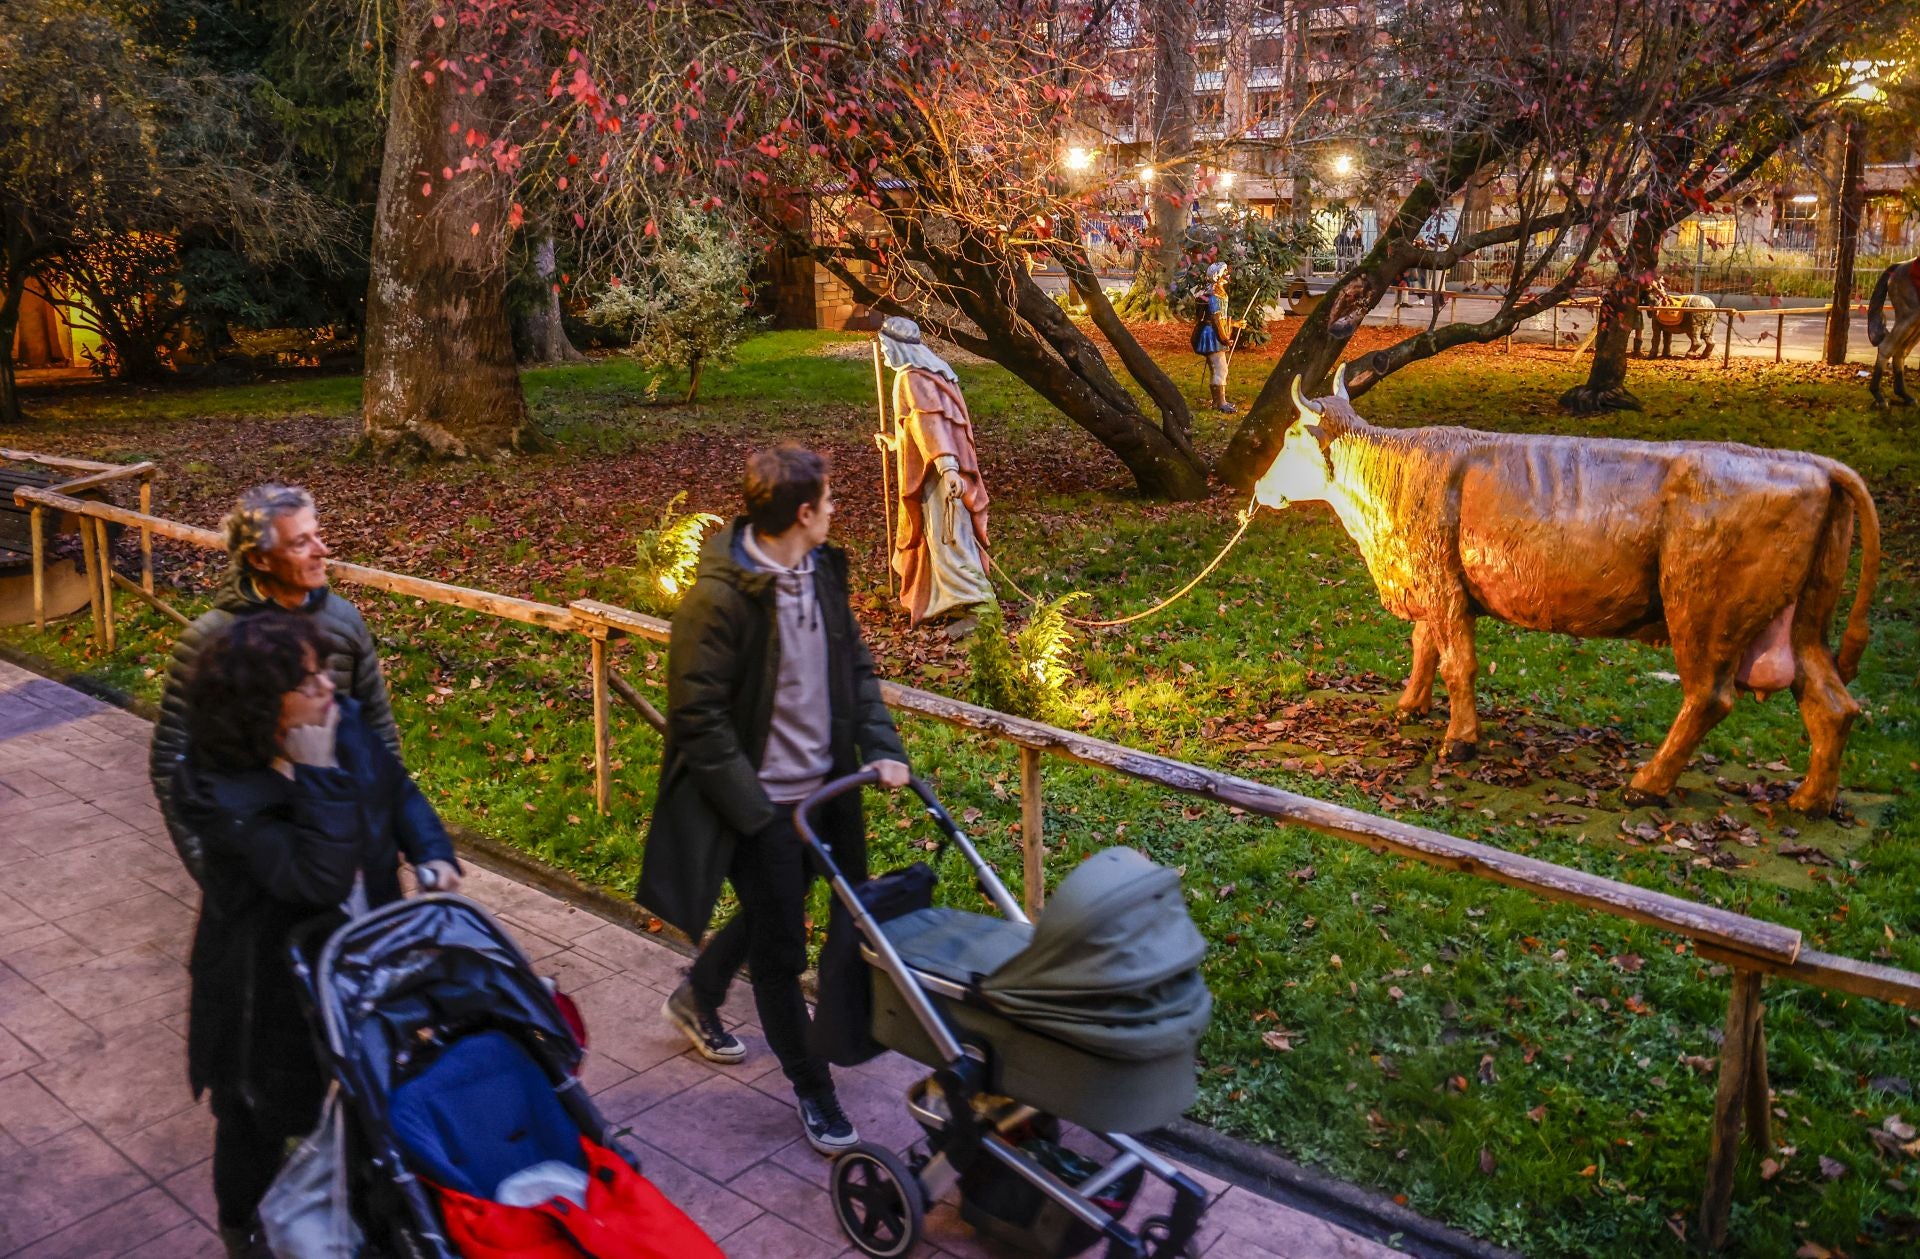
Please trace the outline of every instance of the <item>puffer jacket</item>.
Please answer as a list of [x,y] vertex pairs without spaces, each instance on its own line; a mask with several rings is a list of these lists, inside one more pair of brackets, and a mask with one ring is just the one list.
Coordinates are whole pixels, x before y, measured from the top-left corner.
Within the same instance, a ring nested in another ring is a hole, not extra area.
[[[724,883],[737,839],[763,831],[780,813],[757,778],[773,720],[780,656],[775,575],[754,565],[738,539],[747,522],[743,516],[710,537],[703,547],[696,580],[673,616],[668,661],[668,711],[659,792],[643,856],[637,898],[644,907],[696,940],[703,936]],[[907,760],[848,601],[846,554],[825,544],[813,552],[815,589],[827,637],[832,776],[845,775],[876,759]],[[855,880],[864,876],[864,827],[858,794],[847,794],[828,802],[819,821],[839,863]]]
[[[204,883],[205,845],[173,802],[174,777],[187,752],[187,695],[195,664],[206,643],[241,617],[282,607],[261,595],[245,571],[236,567],[223,583],[212,608],[183,631],[171,654],[150,752],[150,779],[177,852],[195,881]],[[357,607],[328,588],[313,592],[298,613],[314,616],[324,643],[325,663],[339,695],[356,700],[370,729],[398,759],[402,752],[375,643]]]
[[190,754],[177,770],[172,798],[193,833],[204,838],[203,896],[189,963],[191,983],[188,1036],[189,1075],[195,1094],[214,1087],[233,1089],[252,1104],[317,1078],[319,1069],[286,950],[295,930],[318,918],[335,924],[359,871],[370,908],[397,900],[401,894],[398,869],[402,855],[413,864],[454,860],[454,850],[442,824],[396,757],[369,729],[358,703],[343,698],[336,737],[337,769],[298,765],[291,780],[272,768],[227,773],[199,765]]

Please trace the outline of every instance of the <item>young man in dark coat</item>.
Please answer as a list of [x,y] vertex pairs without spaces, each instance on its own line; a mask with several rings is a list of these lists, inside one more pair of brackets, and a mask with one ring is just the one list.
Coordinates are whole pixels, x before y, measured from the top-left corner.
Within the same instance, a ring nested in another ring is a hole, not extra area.
[[267,611],[287,611],[311,618],[321,639],[325,666],[338,693],[356,701],[368,726],[397,759],[400,744],[374,641],[357,607],[328,588],[326,562],[330,552],[322,538],[312,497],[302,488],[265,483],[245,490],[224,523],[230,568],[213,606],[182,633],[172,652],[150,753],[150,776],[165,821],[184,865],[196,881],[204,881],[205,844],[183,817],[173,797],[173,779],[187,752],[188,692],[203,645],[237,621]]
[[[705,933],[724,880],[731,881],[741,908],[709,942],[663,1012],[709,1061],[738,1063],[746,1052],[717,1016],[730,982],[743,963],[749,966],[761,1027],[795,1091],[805,1136],[822,1153],[845,1149],[859,1139],[837,1101],[827,1063],[807,1051],[808,1020],[798,978],[806,967],[805,898],[815,872],[793,825],[793,806],[828,779],[871,765],[889,790],[907,784],[906,757],[848,603],[846,556],[825,543],[834,510],[825,459],[795,445],[758,451],[749,459],[744,487],[747,513],[714,535],[704,546],[696,580],[673,617],[669,654],[668,723],[659,793],[644,856],[638,900],[696,941]],[[851,878],[865,877],[865,838],[858,796],[849,794],[822,809],[822,834]]]

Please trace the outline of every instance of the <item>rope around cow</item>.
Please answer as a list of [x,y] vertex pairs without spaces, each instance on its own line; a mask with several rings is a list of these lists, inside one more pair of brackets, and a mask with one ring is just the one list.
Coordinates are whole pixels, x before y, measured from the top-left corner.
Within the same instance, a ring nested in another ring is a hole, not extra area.
[[[1164,610],[1185,597],[1215,571],[1245,534],[1259,506],[1257,500],[1251,500],[1238,514],[1239,528],[1202,571],[1171,595],[1144,611],[1115,619],[1096,619],[1073,617],[1062,613],[1062,619],[1071,624],[1085,628],[1104,628],[1121,626],[1148,618]],[[1038,607],[1044,601],[1023,589],[1006,569],[988,553],[987,557],[990,568],[1022,597]]]

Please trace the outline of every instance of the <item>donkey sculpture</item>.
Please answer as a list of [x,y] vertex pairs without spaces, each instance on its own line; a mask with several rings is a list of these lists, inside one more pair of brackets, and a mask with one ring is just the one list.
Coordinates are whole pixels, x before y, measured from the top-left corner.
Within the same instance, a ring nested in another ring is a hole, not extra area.
[[[1861,708],[1847,691],[1865,647],[1880,552],[1878,516],[1860,476],[1834,459],[1726,443],[1644,441],[1487,432],[1457,427],[1374,428],[1350,406],[1342,368],[1327,399],[1308,400],[1292,385],[1297,417],[1255,491],[1260,504],[1275,508],[1297,501],[1325,501],[1357,544],[1387,611],[1413,623],[1413,671],[1398,705],[1407,714],[1429,711],[1437,671],[1452,699],[1442,758],[1467,760],[1477,746],[1475,621],[1484,615],[1539,631],[1671,645],[1684,699],[1660,750],[1634,776],[1625,796],[1630,804],[1666,797],[1703,736],[1731,711],[1737,693],[1792,691],[1811,740],[1810,768],[1788,803],[1814,817],[1832,811],[1846,734]],[[1837,652],[1827,637],[1842,594],[1856,522],[1862,547],[1859,583]]]
[[[1905,389],[1904,361],[1920,342],[1920,257],[1909,261],[1894,264],[1883,271],[1872,292],[1868,314],[1868,338],[1878,351],[1870,385],[1872,396],[1881,408],[1888,405],[1880,387],[1890,363],[1895,401],[1893,405],[1912,406],[1913,400]],[[1894,323],[1890,333],[1884,321],[1883,309],[1890,296],[1893,304]]]
[[[1687,358],[1706,359],[1713,351],[1712,325],[1714,320],[1712,299],[1696,294],[1673,295],[1657,277],[1648,283],[1646,296],[1648,305],[1655,308],[1646,312],[1644,318],[1652,323],[1652,334],[1648,357],[1663,358],[1671,356],[1674,332],[1684,332],[1688,339]],[[1632,354],[1640,354],[1643,325],[1641,313],[1636,311]]]

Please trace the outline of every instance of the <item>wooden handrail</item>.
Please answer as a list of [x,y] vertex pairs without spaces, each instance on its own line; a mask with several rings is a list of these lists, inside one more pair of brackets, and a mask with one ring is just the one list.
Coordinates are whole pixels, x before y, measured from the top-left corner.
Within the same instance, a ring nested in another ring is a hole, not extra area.
[[0,448],[0,460],[38,463],[44,466],[84,472],[116,471],[129,465],[53,456],[5,448]]
[[44,487],[52,492],[69,495],[134,477],[151,474],[158,466],[148,460],[138,463],[118,466],[110,470],[94,472],[76,479]]

